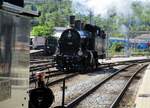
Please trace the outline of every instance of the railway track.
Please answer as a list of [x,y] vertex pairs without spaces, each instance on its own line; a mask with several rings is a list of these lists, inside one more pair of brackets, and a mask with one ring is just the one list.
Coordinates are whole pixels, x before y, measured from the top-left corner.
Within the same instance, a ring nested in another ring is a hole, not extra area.
[[30,65],[38,64],[45,63],[53,63],[53,59],[33,59],[35,60],[30,60]]
[[[49,63],[45,63],[47,64],[41,64],[30,68],[30,72],[32,73],[30,76],[30,83],[32,83],[36,81],[37,80],[35,76],[37,72],[40,73],[45,73],[46,75],[45,79],[46,78],[47,79],[53,77],[62,75],[66,74],[65,72],[61,72],[56,70],[52,71],[49,69],[54,67]],[[108,63],[102,64],[98,67],[99,69],[104,68],[116,66],[121,65],[125,65],[129,64],[133,62],[134,62],[138,63],[136,62],[146,62],[144,61],[132,61],[132,62],[130,61],[126,62],[122,62]],[[64,80],[62,79],[67,79],[73,77],[77,75],[77,71],[75,74],[76,75],[70,75],[72,76],[68,75],[69,76],[66,75],[66,77],[58,79],[55,81],[53,82],[55,83],[52,82],[47,85],[49,85],[58,83],[62,81]],[[48,71],[43,71],[46,70]]]
[[[57,79],[56,77],[56,80],[49,82],[47,82],[47,86],[51,86],[58,83],[64,81],[62,80],[67,80],[80,74],[79,72],[71,73],[71,75],[68,71],[68,73],[61,72],[63,73],[58,73],[49,75],[45,77],[47,79],[51,77],[55,77],[61,75],[65,76]],[[119,65],[119,64],[118,63],[118,65]],[[116,66],[116,65],[115,64],[115,66]]]
[[[34,66],[30,68],[30,73],[31,73],[30,77],[30,81],[29,81],[31,86],[31,88],[34,83],[35,85],[37,80],[35,76],[37,72],[40,73],[45,73],[46,77],[45,75],[45,82],[47,82],[47,86],[51,86],[55,84],[57,84],[63,81],[64,79],[67,80],[74,77],[78,75],[80,73],[75,72],[77,73],[72,73],[70,74],[56,70],[53,70],[49,69],[54,67],[47,61],[45,62],[44,60],[44,63],[37,64]],[[121,62],[117,63],[117,62],[115,63],[109,63],[103,64],[98,67],[99,69],[104,68],[105,68],[121,65],[126,65],[131,63]]]
[[[57,71],[55,71],[55,73],[54,71],[52,75],[51,72],[47,72],[50,73],[48,76],[46,76],[45,82],[47,82],[47,86],[50,86],[50,88],[53,88],[53,84],[55,88],[55,86],[57,86],[61,87],[61,84],[63,84],[59,82],[61,82],[65,79],[68,81],[66,82],[70,82],[71,81],[72,83],[72,80],[77,78],[79,74],[80,77],[80,74],[78,73],[72,74],[68,74],[67,72],[67,74],[62,72],[61,74]],[[122,64],[116,63],[115,64],[111,64],[111,66],[109,65],[110,67],[112,66],[115,65],[113,66],[122,65],[126,65],[131,63],[122,63],[124,64],[120,63]],[[102,65],[103,68],[107,68],[109,66],[106,64]],[[62,77],[61,77],[57,79],[57,74],[59,76],[60,75],[61,76],[62,74]],[[56,79],[54,80],[50,79],[52,78]],[[56,73],[56,77],[55,75]],[[65,74],[67,75],[64,75]]]
[[30,60],[32,61],[46,59],[53,59],[54,57],[54,55],[48,56],[45,55],[43,51],[38,51],[40,52],[30,53]]
[[[116,69],[102,69],[91,73],[90,71],[90,73],[82,74],[79,73],[79,74],[69,79],[65,80],[66,84],[65,83],[66,87],[66,98],[71,98],[76,97],[74,96],[84,92],[87,88],[91,88],[94,83],[97,83],[95,82],[96,80],[94,79],[100,79],[105,77],[115,71],[116,71],[117,67]],[[58,83],[52,86],[49,87],[54,91],[55,96],[55,100],[56,100],[52,107],[52,108],[58,105],[61,105],[60,101],[61,102],[62,91],[61,86],[62,88],[62,82],[60,83]]]
[[[45,79],[52,77],[63,75],[66,73],[62,72],[61,72],[57,70],[53,71],[39,72],[40,73],[44,73],[45,75]],[[32,74],[30,76],[30,83],[36,82],[37,81],[36,77],[36,73]]]
[[[48,60],[46,61],[40,61],[41,64],[35,65],[34,66],[30,66],[30,72],[35,71],[40,71],[45,70],[49,68],[51,68],[57,65],[55,63],[51,63],[50,61],[50,64]],[[98,68],[103,68],[115,66],[120,65],[124,65],[129,63],[122,62],[118,62],[120,63],[116,62],[114,63],[110,63],[100,64]],[[36,62],[34,63],[36,64]]]
[[[68,73],[55,70],[56,71],[50,71],[49,68],[51,68],[51,66],[47,66],[49,67],[42,68],[38,68],[31,70],[34,71],[36,70],[37,71],[37,70],[40,71],[47,69],[49,70],[48,71],[42,72],[38,72],[39,73],[43,73],[47,74],[45,77],[45,79],[50,79],[48,78],[52,79],[50,78],[62,75],[64,76],[65,74],[65,77],[60,78],[55,80],[55,81],[47,83],[48,86],[50,86],[54,84],[56,84],[63,81],[65,79],[66,80],[73,77],[78,75],[79,73],[80,72],[76,72],[70,75],[67,74],[71,73],[73,72],[68,72]],[[30,83],[32,83],[38,80],[35,78],[36,71],[35,73],[32,72],[32,75],[30,77]],[[123,65],[125,64],[111,64],[111,68],[113,66]],[[99,68],[99,69],[103,68],[107,68],[108,66],[109,65],[104,65],[100,67]]]
[[64,76],[66,77],[59,78],[53,81],[49,82],[45,85],[50,86],[51,86],[58,83],[63,81],[64,79],[67,80],[70,78],[77,76],[79,73],[74,73],[72,74]]
[[[119,79],[124,77],[129,79],[125,79],[127,80],[124,87],[121,87],[124,89],[120,89],[122,90],[118,93],[116,94],[120,94],[114,98],[116,99],[113,98],[113,100],[115,100],[114,102],[112,101],[113,104],[109,103],[109,106],[108,104],[107,108],[111,107],[109,108],[116,108],[116,107],[118,104],[120,100],[130,84],[133,79],[138,73],[139,72],[144,69],[147,65],[143,65],[143,66],[132,64],[133,65],[129,65],[122,69],[121,69],[118,71],[110,75],[103,80],[101,81],[92,88],[88,90],[82,94],[71,101],[66,103],[65,107],[68,108],[72,108],[79,104],[79,103],[83,103],[80,101],[82,101],[95,91],[98,89],[99,89],[105,85],[106,87],[106,84],[109,80],[109,82],[113,82],[113,80]],[[134,70],[136,70],[134,69],[139,69],[135,72],[132,71]],[[131,74],[130,76],[128,72],[130,72],[130,74],[132,73],[132,76]],[[79,105],[79,108],[83,106],[81,106]],[[86,105],[86,103],[83,104]]]
[[120,92],[116,99],[114,100],[110,107],[110,108],[114,108],[118,107],[119,104],[125,93],[129,87],[133,80],[136,76],[136,75],[142,71],[142,70],[148,66],[148,64],[141,66],[139,69],[134,72],[127,82],[123,88]]
[[47,70],[50,68],[51,68],[55,67],[51,64],[48,64],[39,66],[32,67],[30,68],[30,72],[36,71],[40,71]]
[[47,63],[51,61],[49,60],[30,60],[30,64],[34,64]]

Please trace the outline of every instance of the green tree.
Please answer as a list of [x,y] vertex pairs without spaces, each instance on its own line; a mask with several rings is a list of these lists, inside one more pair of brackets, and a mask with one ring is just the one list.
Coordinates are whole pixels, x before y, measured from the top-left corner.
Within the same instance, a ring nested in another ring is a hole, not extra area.
[[[89,10],[79,3],[77,7],[82,11],[78,12],[75,12],[75,9],[73,9],[71,0],[45,0],[45,2],[41,4],[42,3],[38,3],[34,5],[37,7],[38,11],[41,11],[41,16],[35,20],[39,21],[38,22],[36,26],[34,27],[33,28],[32,34],[34,35],[49,36],[53,34],[54,27],[56,26],[60,26],[64,27],[68,25],[69,21],[69,16],[73,14],[78,18],[76,19],[81,19],[83,22],[88,23],[89,23],[90,19],[89,14]],[[150,29],[150,4],[143,4],[143,3],[139,1],[135,1],[132,3],[132,7],[133,15],[128,16],[130,17],[125,17],[117,14],[117,10],[113,7],[109,9],[107,18],[104,18],[100,15],[92,16],[92,19],[95,24],[99,26],[106,31],[112,32],[113,30],[113,36],[123,37],[124,35],[120,30],[121,25],[124,25],[128,27],[130,31],[139,31],[137,30],[144,31],[149,31]],[[25,8],[29,9],[30,7],[28,6]],[[41,28],[41,32],[40,30]]]
[[54,29],[54,25],[52,24],[47,24],[45,25],[40,25],[33,27],[31,34],[33,36],[43,36],[47,37],[52,35],[54,30],[53,27]]
[[[68,15],[69,17],[72,13],[72,7],[71,9],[72,4],[70,0],[48,0],[43,3],[36,3],[38,4],[35,3],[36,8],[37,6],[37,10],[41,12],[41,16],[38,18],[35,19],[38,21],[38,25],[34,26],[33,29],[31,33],[31,35],[38,36],[51,36],[53,33],[55,25],[56,26],[63,26],[61,27],[67,26],[69,21],[68,20]],[[28,9],[29,9],[29,6],[25,7]]]

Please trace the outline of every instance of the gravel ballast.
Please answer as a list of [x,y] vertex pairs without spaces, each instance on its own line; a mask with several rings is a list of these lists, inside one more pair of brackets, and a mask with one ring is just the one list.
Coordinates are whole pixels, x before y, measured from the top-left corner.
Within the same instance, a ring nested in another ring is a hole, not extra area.
[[[83,93],[87,90],[94,86],[104,78],[109,75],[111,74],[120,68],[124,66],[119,66],[114,69],[106,69],[92,73],[83,74],[79,74],[79,75],[72,78],[66,81],[66,85],[65,100],[65,104],[66,104],[71,101],[71,100],[76,98],[78,96]],[[61,105],[62,94],[62,90],[61,89],[62,83],[51,87],[50,87],[53,91],[55,95],[55,101],[52,106],[53,107]]]
[[[128,75],[130,76],[131,74],[131,73],[133,74],[129,69],[129,73],[128,71],[123,71],[125,72],[120,73],[116,76],[115,76],[110,80],[104,84],[104,85],[99,88],[92,94],[91,94],[77,105],[76,108],[109,108],[112,103],[116,98],[127,82],[127,81],[130,77],[126,76]],[[134,70],[138,69],[138,66],[136,66],[130,69]],[[129,107],[125,107],[123,108],[127,108]],[[130,75],[128,74],[130,73]]]

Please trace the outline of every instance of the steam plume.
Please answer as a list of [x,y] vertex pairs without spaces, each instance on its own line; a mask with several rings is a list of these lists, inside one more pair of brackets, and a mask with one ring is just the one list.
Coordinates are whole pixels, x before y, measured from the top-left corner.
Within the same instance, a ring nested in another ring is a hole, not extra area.
[[121,15],[121,16],[123,15],[125,17],[131,16],[133,13],[131,6],[134,1],[149,2],[150,2],[150,0],[73,0],[73,6],[76,11],[77,12],[81,14],[86,14],[90,11],[91,11],[95,14],[93,15],[100,15],[104,17],[106,17],[108,15],[109,11],[111,11],[113,9],[115,10],[117,15]]

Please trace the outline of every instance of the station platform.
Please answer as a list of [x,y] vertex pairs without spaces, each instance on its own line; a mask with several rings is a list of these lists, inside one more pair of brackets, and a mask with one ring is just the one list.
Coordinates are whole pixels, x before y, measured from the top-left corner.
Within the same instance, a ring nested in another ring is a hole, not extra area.
[[136,99],[135,104],[135,108],[150,108],[150,84],[149,86],[150,80],[150,64],[147,68],[147,70],[145,72],[141,85],[140,85],[138,93]]
[[133,56],[129,57],[120,57],[112,58],[108,59],[110,58],[105,59],[101,60],[103,59],[99,59],[99,63],[111,63],[118,62],[127,61],[140,60],[149,59],[150,61],[150,57],[146,56],[132,57]]

